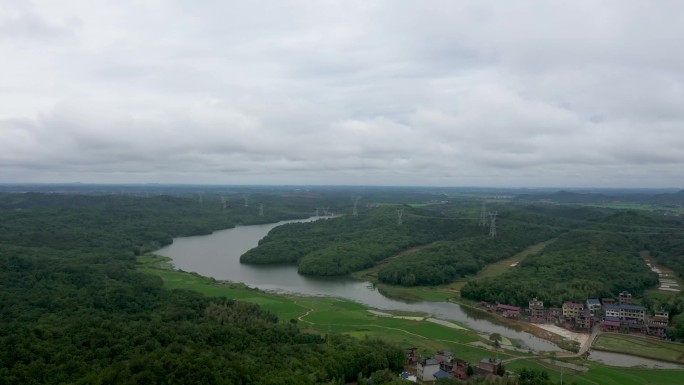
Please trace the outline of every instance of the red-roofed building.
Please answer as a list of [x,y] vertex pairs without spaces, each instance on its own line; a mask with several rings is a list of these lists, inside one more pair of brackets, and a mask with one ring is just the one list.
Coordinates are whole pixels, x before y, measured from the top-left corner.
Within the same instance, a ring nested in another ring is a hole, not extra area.
[[614,332],[619,330],[620,326],[620,321],[616,319],[607,318],[602,321],[601,326],[601,330],[603,331],[610,332]]
[[502,313],[505,317],[510,318],[519,318],[520,316],[520,307],[512,306],[513,305],[498,304],[497,307],[497,312],[498,312]]

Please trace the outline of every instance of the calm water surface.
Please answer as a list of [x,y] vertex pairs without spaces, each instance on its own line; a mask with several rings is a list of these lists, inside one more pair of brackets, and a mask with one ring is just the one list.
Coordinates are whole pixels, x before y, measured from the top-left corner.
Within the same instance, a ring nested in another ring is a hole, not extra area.
[[273,224],[245,226],[215,232],[211,235],[176,238],[172,244],[155,252],[171,258],[176,268],[190,272],[194,272],[220,280],[243,282],[248,286],[275,292],[313,296],[330,296],[352,300],[381,310],[400,310],[427,313],[441,319],[458,321],[481,333],[499,333],[507,337],[519,340],[531,349],[545,351],[560,350],[556,345],[526,333],[517,331],[482,318],[478,318],[476,314],[468,314],[457,304],[445,302],[425,302],[409,303],[388,298],[382,295],[371,283],[344,277],[325,278],[304,276],[297,273],[296,265],[271,265],[261,266],[240,264],[239,257],[248,250],[257,246],[259,240],[265,236],[272,228],[286,223],[310,221],[320,219],[318,216],[304,220],[286,221]]
[[590,350],[588,360],[599,362],[610,366],[629,367],[638,367],[656,369],[684,369],[684,365],[649,359],[630,355],[594,350]]

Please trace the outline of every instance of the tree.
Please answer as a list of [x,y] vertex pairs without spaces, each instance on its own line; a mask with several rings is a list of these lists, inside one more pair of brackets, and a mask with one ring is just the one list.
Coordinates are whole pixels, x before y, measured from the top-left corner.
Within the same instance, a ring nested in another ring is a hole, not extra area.
[[467,376],[470,377],[474,374],[474,370],[472,366],[470,365],[468,365],[466,372]]
[[495,347],[499,348],[500,347],[500,343],[502,339],[501,335],[498,333],[492,333],[489,337],[490,340],[494,342]]

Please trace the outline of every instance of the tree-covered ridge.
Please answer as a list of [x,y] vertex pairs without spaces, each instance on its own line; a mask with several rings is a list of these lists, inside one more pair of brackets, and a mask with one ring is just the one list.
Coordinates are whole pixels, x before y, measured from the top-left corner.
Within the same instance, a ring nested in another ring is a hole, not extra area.
[[38,245],[61,250],[99,251],[106,250],[110,253],[134,255],[153,250],[170,243],[174,236],[182,236],[208,234],[217,229],[229,228],[241,223],[269,223],[281,220],[305,217],[313,208],[312,203],[303,210],[298,210],[296,201],[282,199],[272,204],[262,218],[255,207],[245,207],[241,201],[235,202],[223,209],[219,198],[206,199],[202,202],[185,198],[162,196],[139,198],[127,196],[90,196],[28,193],[24,194],[0,194],[0,243],[11,243],[15,245],[34,247]]
[[266,264],[270,263],[297,262],[300,273],[315,275],[342,275],[368,267],[405,249],[443,239],[459,228],[459,220],[439,215],[427,210],[408,207],[403,207],[402,224],[398,225],[397,207],[388,206],[373,209],[358,217],[348,216],[305,223],[291,224],[275,228],[260,242],[259,246],[245,253],[241,258],[241,262]]
[[529,256],[516,268],[501,276],[469,281],[461,290],[462,296],[477,300],[495,301],[523,306],[533,297],[543,298],[546,304],[559,307],[563,301],[570,300],[584,302],[587,298],[604,297],[611,297],[624,290],[637,294],[657,284],[657,275],[648,268],[639,254],[642,246],[636,238],[621,234],[587,231],[570,232],[561,236],[538,255]]
[[367,268],[414,246],[428,245],[418,252],[393,258],[380,270],[378,277],[382,282],[409,286],[443,284],[478,271],[487,264],[509,257],[529,246],[553,238],[559,234],[580,227],[609,215],[609,210],[581,207],[576,213],[564,207],[531,206],[527,207],[502,207],[497,219],[498,232],[495,238],[490,237],[489,219],[482,227],[472,207],[453,206],[448,215],[433,208],[417,208],[405,207],[401,225],[398,224],[397,205],[367,210],[357,217],[348,216],[316,222],[292,224],[275,228],[254,248],[241,257],[241,262],[258,264],[279,263],[298,263],[300,273],[316,275],[341,275]]
[[[146,383],[191,384],[307,384],[348,381],[384,368],[400,370],[403,360],[402,350],[377,341],[359,340],[342,336],[323,337],[301,333],[293,324],[282,322],[255,306],[226,299],[210,299],[191,292],[163,290],[160,278],[135,272],[134,253],[174,236],[204,232],[232,224],[240,212],[202,210],[197,202],[179,198],[69,197],[91,201],[83,206],[64,207],[61,196],[30,195],[8,196],[0,194],[0,227],[0,384],[135,384]],[[243,222],[251,219],[244,213]],[[23,203],[17,207],[19,197]]]
[[386,264],[378,273],[379,280],[385,283],[408,286],[419,285],[437,285],[451,282],[462,277],[475,274],[486,265],[509,257],[534,244],[554,238],[563,231],[544,224],[544,218],[537,218],[536,222],[523,221],[529,214],[516,210],[502,213],[496,237],[489,237],[488,227],[484,229],[471,221],[463,222],[461,231],[456,232],[447,239],[432,244],[416,252],[399,257]]

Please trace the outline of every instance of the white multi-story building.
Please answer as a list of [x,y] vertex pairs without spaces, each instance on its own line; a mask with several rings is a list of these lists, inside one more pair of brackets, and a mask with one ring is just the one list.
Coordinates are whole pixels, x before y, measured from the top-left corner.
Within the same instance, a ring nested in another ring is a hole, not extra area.
[[634,320],[643,322],[645,320],[646,308],[642,306],[634,305],[610,305],[606,307],[606,312],[605,314],[606,318],[612,317],[617,318],[621,320]]

